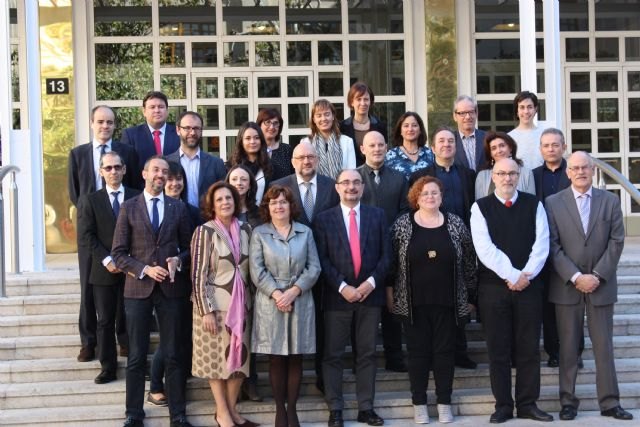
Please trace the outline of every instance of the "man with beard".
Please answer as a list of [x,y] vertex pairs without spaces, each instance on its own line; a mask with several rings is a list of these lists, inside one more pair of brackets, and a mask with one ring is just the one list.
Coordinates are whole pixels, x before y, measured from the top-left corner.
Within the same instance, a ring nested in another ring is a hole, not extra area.
[[167,156],[167,160],[176,162],[181,164],[185,172],[186,190],[183,194],[182,198],[184,202],[196,207],[200,206],[200,197],[204,195],[209,187],[214,183],[224,179],[226,172],[223,160],[201,150],[203,119],[199,113],[191,111],[186,111],[179,116],[176,126],[176,131],[180,139],[180,146],[177,151]]

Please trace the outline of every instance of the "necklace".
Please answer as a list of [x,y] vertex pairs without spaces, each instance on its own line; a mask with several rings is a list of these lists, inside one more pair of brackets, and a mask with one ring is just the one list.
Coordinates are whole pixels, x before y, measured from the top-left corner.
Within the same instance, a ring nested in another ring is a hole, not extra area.
[[419,147],[415,150],[417,151],[411,152],[403,145],[402,148],[405,153],[411,156],[417,155],[421,147]]

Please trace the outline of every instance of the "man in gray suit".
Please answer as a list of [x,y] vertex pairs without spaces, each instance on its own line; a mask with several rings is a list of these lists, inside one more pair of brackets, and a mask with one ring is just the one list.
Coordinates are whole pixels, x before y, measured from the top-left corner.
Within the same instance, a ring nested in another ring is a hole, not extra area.
[[482,168],[486,162],[483,142],[484,143],[485,132],[475,128],[478,114],[477,102],[472,97],[465,95],[461,95],[454,101],[453,110],[453,118],[457,125],[457,132],[455,132],[456,144],[456,149],[455,162],[476,172]]
[[560,419],[571,420],[576,417],[579,400],[575,394],[575,385],[578,368],[578,348],[583,329],[585,310],[597,368],[596,381],[598,399],[601,415],[622,420],[632,420],[633,415],[621,408],[613,354],[613,320],[614,304],[617,300],[617,287],[616,270],[624,244],[624,229],[619,198],[611,193],[593,187],[594,164],[588,153],[576,151],[568,160],[567,174],[572,183],[570,187],[546,199],[546,205],[550,229],[550,256],[553,260],[554,268],[551,273],[549,300],[555,304],[560,345],[559,392],[561,404]]

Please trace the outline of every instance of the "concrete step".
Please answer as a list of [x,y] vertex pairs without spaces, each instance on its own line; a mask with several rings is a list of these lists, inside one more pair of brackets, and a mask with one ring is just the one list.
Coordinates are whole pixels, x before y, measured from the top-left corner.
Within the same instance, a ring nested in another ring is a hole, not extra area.
[[[98,405],[83,404],[72,407],[59,407],[53,408],[43,407],[24,409],[8,409],[0,412],[0,424],[6,427],[13,426],[39,425],[56,426],[112,426],[121,425],[123,419],[124,399],[118,403]],[[455,390],[452,397],[453,413],[458,416],[481,415],[487,416],[493,412],[495,402],[490,390],[486,388]],[[388,420],[398,419],[411,420],[413,412],[408,390],[395,392],[380,392],[376,394],[375,408],[379,415]],[[298,403],[298,412],[301,423],[326,422],[328,415],[324,400],[318,396],[302,396]],[[272,400],[268,399],[263,402],[241,402],[238,406],[239,411],[250,420],[268,425],[272,424],[275,408]],[[187,406],[187,414],[193,425],[212,425],[215,406],[210,395],[208,400],[189,402]],[[548,411],[556,412],[560,409],[557,386],[543,386],[538,403],[539,407]],[[586,384],[576,386],[577,395],[581,398],[581,410],[598,410],[595,385]],[[633,383],[620,384],[623,407],[636,408],[640,406],[640,385]],[[146,404],[145,409],[146,415],[145,426],[166,426],[168,422],[168,410]],[[355,419],[357,408],[354,394],[345,393],[344,417],[349,420]],[[430,415],[435,415],[433,390],[429,390]]]
[[618,294],[640,294],[640,275],[637,274],[640,270],[640,265],[638,268],[633,271],[632,274],[624,275],[620,275],[620,268],[618,271]]
[[33,273],[33,272],[17,274],[7,274],[7,285],[6,287],[8,296],[23,296],[73,294],[79,294],[80,290],[78,269],[77,268],[69,270],[59,270]]
[[3,338],[10,337],[42,336],[67,335],[78,334],[78,314],[44,314],[32,315],[0,316],[0,334]]
[[74,293],[72,294],[50,295],[43,295],[27,296],[29,295],[16,296],[0,299],[0,316],[34,315],[55,314],[77,314],[79,310],[80,300],[80,293]]

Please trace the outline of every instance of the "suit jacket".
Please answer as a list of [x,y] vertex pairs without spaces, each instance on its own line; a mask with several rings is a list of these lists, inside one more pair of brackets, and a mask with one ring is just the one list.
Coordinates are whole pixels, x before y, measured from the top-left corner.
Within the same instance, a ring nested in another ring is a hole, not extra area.
[[[110,255],[117,218],[114,216],[110,199],[107,190],[104,188],[96,192],[80,197],[78,204],[78,236],[91,253],[91,266],[89,282],[94,285],[115,285],[124,282],[124,274],[111,274],[101,262]],[[124,196],[125,201],[139,194],[141,191],[125,187]]]
[[[389,234],[384,211],[379,208],[360,204],[360,229],[361,267],[357,278],[355,274],[347,231],[344,222],[340,205],[334,207],[319,214],[314,223],[316,228],[316,243],[322,268],[323,285],[326,289],[323,293],[323,304],[324,310],[354,310],[358,304],[363,304],[367,306],[382,306],[385,302],[385,282],[391,261],[391,250]],[[338,291],[342,281],[352,286],[357,287],[369,277],[374,277],[376,288],[362,303],[350,303],[346,301]]]
[[340,202],[339,197],[335,189],[335,183],[333,179],[319,174],[317,174],[317,185],[316,198],[314,206],[314,212],[311,221],[307,216],[303,208],[302,200],[296,174],[292,174],[288,176],[275,181],[271,182],[269,186],[276,185],[280,185],[288,188],[292,191],[294,198],[300,209],[301,213],[297,221],[309,227],[313,228],[313,224],[318,214],[332,207],[336,206]]
[[[537,167],[532,170],[535,186],[536,195],[539,201],[545,204],[545,200],[543,200],[543,170],[545,166],[544,164]],[[565,159],[562,159],[559,174],[558,187],[557,191],[563,190],[571,185],[571,182],[568,177],[566,173],[566,168],[567,164]]]
[[[204,196],[211,185],[219,181],[224,180],[227,172],[223,161],[219,158],[210,154],[200,150],[200,164],[198,182],[198,196],[200,200]],[[167,156],[166,159],[180,164],[180,152],[178,150]],[[182,196],[183,201],[187,204],[187,191],[183,191]],[[185,185],[189,185],[186,177],[184,177]]]
[[[96,191],[95,179],[96,181],[93,159],[93,147],[92,142],[80,145],[72,149],[69,155],[68,166],[68,188],[70,199],[74,206],[77,206],[80,196],[92,193]],[[141,188],[142,177],[138,170],[138,159],[135,151],[130,146],[116,141],[112,141],[111,149],[120,155],[127,169],[127,171],[123,178],[123,185],[132,188]]]
[[404,175],[383,165],[379,172],[380,176],[380,184],[376,184],[372,175],[372,168],[365,164],[358,168],[365,185],[361,203],[371,206],[382,208],[385,212],[387,225],[390,227],[398,216],[409,211],[409,206],[407,198],[408,189],[408,185]]
[[617,285],[616,270],[624,245],[624,228],[620,202],[617,196],[609,192],[593,188],[592,193],[589,222],[586,234],[584,233],[577,205],[570,187],[546,198],[546,206],[550,230],[550,258],[554,261],[550,279],[549,300],[557,304],[577,304],[583,296],[569,280],[576,272],[587,273],[595,272],[602,277],[599,287],[587,297],[593,305],[608,305],[617,301]]
[[[140,279],[143,270],[147,265],[152,266],[160,265],[167,269],[166,258],[176,256],[180,258],[182,265],[181,270],[184,271],[189,268],[190,256],[191,224],[185,204],[180,201],[164,195],[164,216],[159,231],[154,234],[146,205],[144,193],[122,203],[114,234],[113,245],[111,254],[117,267],[126,273],[124,297],[142,299],[151,295],[156,282],[147,275]],[[170,283],[169,278],[159,284],[166,297],[184,297],[189,295],[191,288],[186,274],[175,274],[175,283]]]
[[[121,143],[131,145],[138,155],[138,173],[141,174],[146,160],[156,154],[155,146],[151,132],[146,122],[140,125],[124,129],[121,136]],[[178,150],[180,145],[180,141],[175,125],[167,123],[165,130],[163,150],[163,155],[168,155]]]
[[484,144],[485,132],[476,128],[474,133],[476,146],[475,155],[475,159],[476,163],[475,168],[471,168],[468,161],[460,135],[460,131],[456,130],[454,131],[456,147],[455,162],[460,165],[478,171],[485,165],[486,161],[484,150]]

